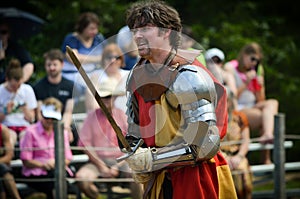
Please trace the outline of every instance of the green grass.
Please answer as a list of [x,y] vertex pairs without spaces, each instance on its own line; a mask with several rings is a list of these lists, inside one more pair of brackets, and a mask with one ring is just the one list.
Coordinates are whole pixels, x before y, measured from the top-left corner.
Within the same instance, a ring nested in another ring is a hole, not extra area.
[[[285,187],[286,185],[286,190],[289,189],[291,189],[300,188],[300,172],[287,172],[286,175],[286,182]],[[274,190],[274,184],[273,180],[271,180],[265,184],[256,185],[253,187],[253,191],[259,191]]]

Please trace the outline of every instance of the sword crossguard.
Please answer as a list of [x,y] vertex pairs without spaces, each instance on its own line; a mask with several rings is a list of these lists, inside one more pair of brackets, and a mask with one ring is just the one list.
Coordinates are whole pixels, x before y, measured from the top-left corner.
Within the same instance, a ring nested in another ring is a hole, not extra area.
[[118,161],[116,162],[121,162],[121,161],[126,159],[135,153],[138,148],[144,143],[143,139],[139,139],[138,143],[132,148],[132,151],[128,152],[124,155],[116,159]]

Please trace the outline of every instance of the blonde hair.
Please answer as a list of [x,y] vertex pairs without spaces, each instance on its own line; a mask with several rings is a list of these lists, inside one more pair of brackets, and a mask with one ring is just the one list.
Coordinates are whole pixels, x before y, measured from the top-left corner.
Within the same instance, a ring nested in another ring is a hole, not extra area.
[[60,111],[61,113],[62,109],[62,105],[61,101],[54,97],[49,97],[43,100],[43,102],[44,105],[53,105],[55,106],[55,110],[58,111]]
[[121,67],[124,67],[125,65],[125,58],[123,53],[120,47],[115,43],[111,43],[107,45],[106,45],[103,50],[101,62],[102,67],[106,67],[104,63],[105,58],[112,54],[116,52],[121,60]]

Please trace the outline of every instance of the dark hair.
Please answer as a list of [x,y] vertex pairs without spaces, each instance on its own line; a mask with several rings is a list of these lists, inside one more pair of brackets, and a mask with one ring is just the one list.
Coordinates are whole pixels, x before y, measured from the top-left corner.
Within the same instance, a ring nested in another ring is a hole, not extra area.
[[100,21],[98,17],[95,13],[91,12],[84,12],[86,13],[82,13],[79,17],[75,26],[75,31],[80,32],[78,33],[82,33],[85,28],[91,23],[94,23],[98,25],[98,26],[100,25]]
[[22,69],[20,61],[17,59],[13,59],[15,58],[11,59],[7,68],[6,67],[6,72],[5,74],[7,79],[10,80],[14,79],[18,81],[22,79],[23,75],[23,69]]
[[192,28],[186,25],[183,25],[182,28],[182,34],[187,35],[189,37],[194,38],[193,32]]
[[45,53],[44,54],[43,56],[46,61],[46,59],[55,60],[59,60],[60,62],[64,62],[63,61],[65,57],[61,50],[59,49],[52,49],[50,50]]
[[180,18],[178,12],[173,8],[162,1],[156,0],[151,0],[149,1],[142,1],[134,3],[131,6],[127,11],[126,16],[126,22],[130,29],[133,29],[146,26],[148,24],[152,24],[160,28],[171,29],[172,31],[170,38],[170,44],[176,49],[178,48],[180,41],[180,34],[182,27]]
[[11,32],[11,28],[9,23],[2,19],[0,19],[0,25],[1,27],[5,27],[5,28],[8,32],[9,35]]

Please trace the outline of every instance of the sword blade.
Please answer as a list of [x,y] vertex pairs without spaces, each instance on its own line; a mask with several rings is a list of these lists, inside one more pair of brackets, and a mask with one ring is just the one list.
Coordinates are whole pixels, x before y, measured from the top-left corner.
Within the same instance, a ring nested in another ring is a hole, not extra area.
[[124,147],[125,148],[127,152],[133,152],[132,149],[129,144],[125,138],[122,133],[122,131],[115,121],[105,105],[101,99],[101,98],[98,92],[95,88],[93,84],[87,75],[81,64],[71,48],[68,46],[66,46],[66,49],[68,54],[79,72],[84,80],[87,86],[91,92],[94,96],[97,102],[105,115],[109,121],[116,134],[118,139]]

